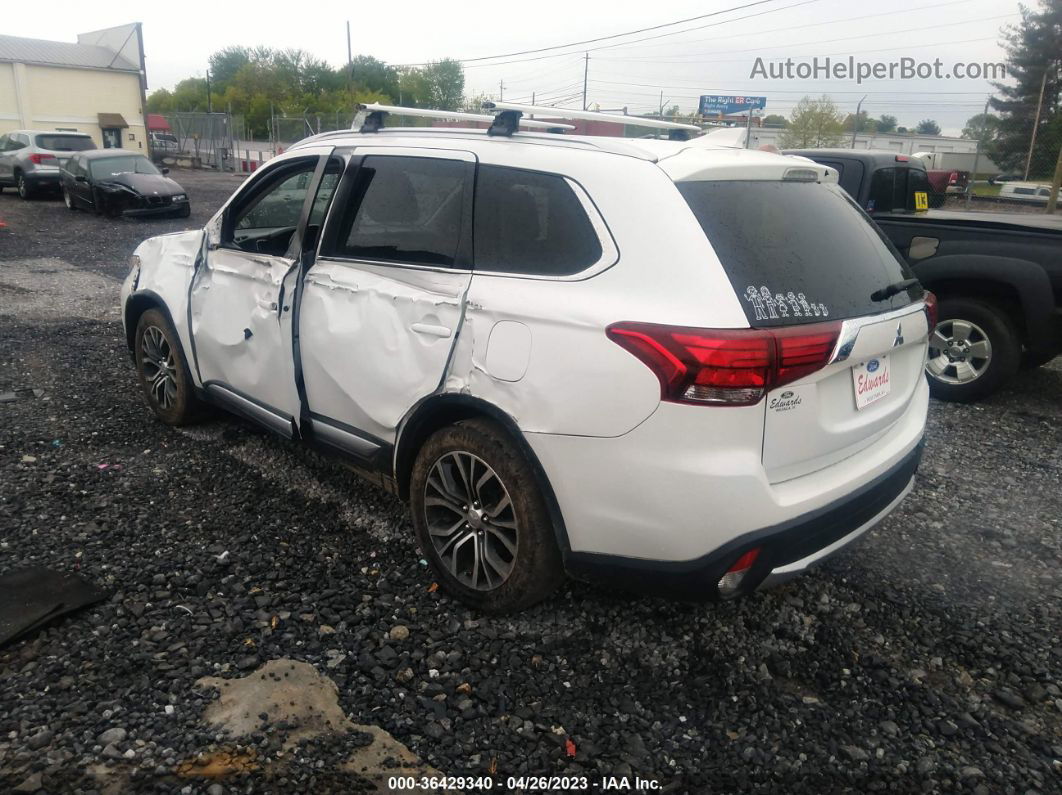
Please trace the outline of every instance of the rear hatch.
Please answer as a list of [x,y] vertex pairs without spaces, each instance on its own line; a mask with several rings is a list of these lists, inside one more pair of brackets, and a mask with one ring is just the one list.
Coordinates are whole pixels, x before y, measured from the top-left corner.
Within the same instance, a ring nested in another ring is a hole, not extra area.
[[[899,285],[913,276],[897,252],[871,221],[835,183],[797,180],[697,180],[676,183],[704,230],[742,304],[751,328],[772,331],[780,361],[802,367],[800,376],[770,389],[766,396],[762,462],[771,482],[779,482],[813,472],[862,451],[884,435],[908,408],[922,379],[928,326],[921,287],[916,282],[901,289]],[[878,292],[896,284],[895,295]]]
[[75,152],[91,150],[96,148],[95,144],[89,136],[57,132],[37,134],[35,138],[35,143],[43,158],[41,165],[63,167]]

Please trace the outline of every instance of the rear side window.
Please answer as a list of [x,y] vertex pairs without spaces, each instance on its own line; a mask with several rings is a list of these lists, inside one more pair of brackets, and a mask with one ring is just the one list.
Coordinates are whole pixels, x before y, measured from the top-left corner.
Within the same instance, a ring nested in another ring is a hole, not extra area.
[[476,270],[543,276],[566,276],[582,271],[601,259],[602,250],[598,235],[569,183],[561,176],[505,167],[480,165],[477,178],[474,220],[474,256]]
[[879,169],[872,176],[869,195],[866,208],[868,212],[913,212],[917,209],[914,198],[915,192],[924,192],[928,194],[933,192],[926,173],[923,169],[891,167]]
[[357,171],[351,197],[337,233],[334,255],[401,263],[452,266],[457,262],[472,167],[470,163],[452,159],[392,156],[366,156]]
[[95,145],[91,138],[77,135],[42,134],[36,136],[36,146],[43,149],[54,151],[84,151],[94,149]]
[[906,291],[886,301],[873,301],[870,293],[912,276],[908,268],[872,223],[837,185],[806,182],[764,181],[704,181],[676,183],[716,252],[753,328],[810,323],[875,314],[911,304],[911,296]]

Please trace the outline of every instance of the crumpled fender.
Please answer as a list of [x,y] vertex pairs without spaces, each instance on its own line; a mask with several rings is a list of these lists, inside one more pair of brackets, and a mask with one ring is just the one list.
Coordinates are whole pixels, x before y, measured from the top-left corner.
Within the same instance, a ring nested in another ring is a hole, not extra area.
[[187,360],[192,363],[192,342],[188,324],[188,299],[191,281],[204,243],[204,232],[200,229],[152,237],[142,242],[133,253],[140,258],[140,270],[135,289],[126,298],[123,315],[137,296],[152,295],[163,302],[169,313],[180,338]]

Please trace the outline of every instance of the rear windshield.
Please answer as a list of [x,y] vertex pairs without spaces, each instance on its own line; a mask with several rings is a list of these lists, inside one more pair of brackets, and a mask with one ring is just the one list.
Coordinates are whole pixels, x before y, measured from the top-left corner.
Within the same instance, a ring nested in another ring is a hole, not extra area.
[[913,276],[892,245],[837,185],[806,182],[757,181],[703,181],[676,183],[679,190],[688,203],[715,250],[741,302],[751,327],[761,327],[810,323],[868,315],[906,306],[922,294],[920,286],[882,301],[872,301],[870,293]]
[[918,208],[915,197],[916,192],[930,194],[934,192],[924,169],[915,168],[889,167],[876,170],[872,177],[866,209],[870,213],[893,212],[916,212]]
[[82,151],[94,149],[95,145],[92,139],[86,136],[53,134],[36,135],[36,146],[45,150],[58,151]]

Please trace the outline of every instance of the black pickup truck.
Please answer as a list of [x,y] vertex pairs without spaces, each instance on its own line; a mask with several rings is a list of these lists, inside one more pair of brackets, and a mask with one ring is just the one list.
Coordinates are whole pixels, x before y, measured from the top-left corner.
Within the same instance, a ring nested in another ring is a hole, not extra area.
[[825,149],[817,150],[787,150],[785,154],[802,156],[838,170],[840,185],[861,205],[909,264],[923,285],[938,295],[940,319],[931,337],[927,372],[933,395],[944,400],[967,401],[986,396],[1016,374],[1019,368],[1043,365],[1062,352],[1062,216],[927,210],[931,189],[923,164],[893,151]]

